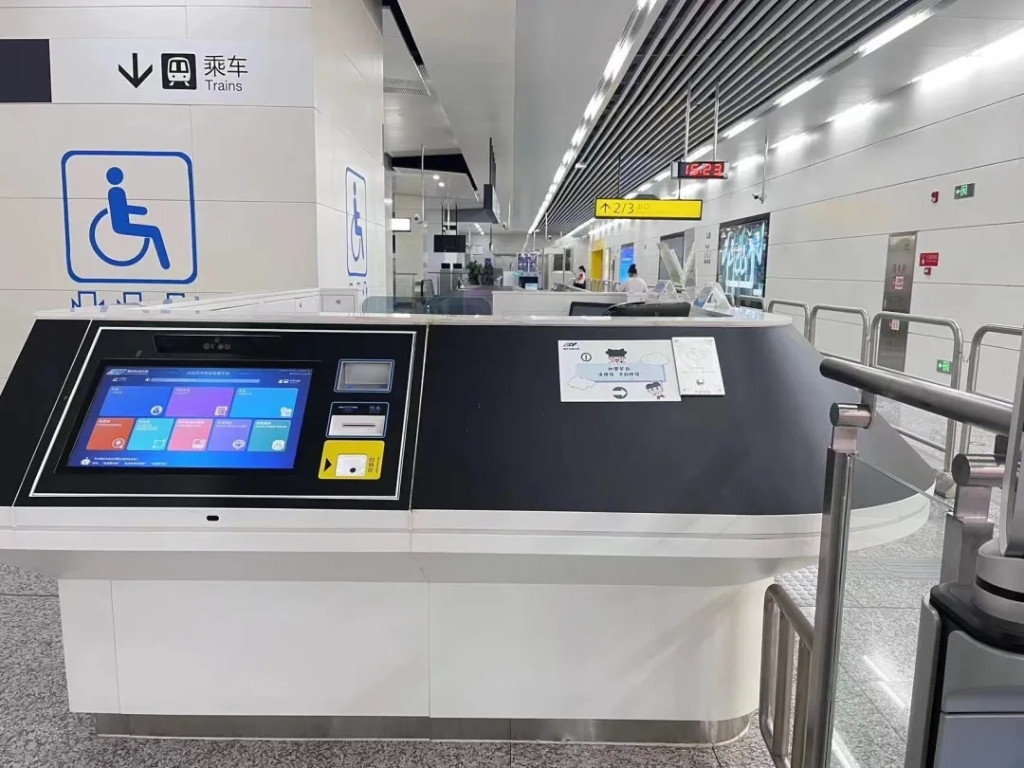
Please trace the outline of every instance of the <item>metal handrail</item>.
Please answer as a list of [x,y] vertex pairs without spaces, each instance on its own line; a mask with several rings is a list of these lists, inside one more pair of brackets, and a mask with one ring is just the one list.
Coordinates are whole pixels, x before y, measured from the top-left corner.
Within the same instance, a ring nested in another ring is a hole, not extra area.
[[[979,327],[972,338],[969,356],[968,369],[964,391],[972,393],[977,391],[978,373],[983,338],[990,334],[998,334],[1021,337],[1024,330],[1020,327],[995,324],[984,324]],[[972,425],[964,424],[961,429],[959,453],[964,454],[969,453]]]
[[[759,700],[759,725],[762,736],[777,768],[803,768],[807,740],[807,712],[811,654],[813,646],[813,628],[809,620],[781,586],[773,583],[765,592]],[[791,696],[793,684],[795,640],[799,642],[796,667],[796,697]]]
[[[811,310],[807,322],[806,338],[814,345],[815,341],[817,316],[822,311],[827,311],[835,313],[855,315],[861,319],[862,333],[860,355],[857,361],[867,365],[870,346],[870,331],[871,319],[867,311],[862,308],[836,305],[822,304],[814,306]],[[842,356],[830,355],[836,357]]]
[[[734,296],[734,300],[730,302],[735,306],[748,307],[765,311],[766,307],[766,303],[764,297],[748,295]],[[749,306],[753,304],[755,306]]]
[[802,333],[806,338],[808,331],[808,322],[810,311],[808,303],[774,299],[768,302],[767,308],[767,312],[772,312],[775,306],[785,306],[802,309],[804,318],[804,327]]
[[[879,336],[882,321],[887,319],[903,322],[915,322],[921,324],[949,328],[953,338],[951,377],[949,388],[959,391],[963,342],[963,335],[959,324],[952,319],[887,311],[876,313],[872,321],[867,365],[878,367],[878,358]],[[948,419],[945,443],[942,447],[927,439],[904,430],[897,430],[902,434],[923,443],[943,450],[943,471],[949,473],[956,445],[956,420]]]
[[904,374],[861,364],[839,358],[830,357],[822,360],[820,370],[822,375],[866,392],[933,413],[951,420],[967,423],[1000,434],[1009,434],[1012,405],[1002,400],[977,393],[969,393]]

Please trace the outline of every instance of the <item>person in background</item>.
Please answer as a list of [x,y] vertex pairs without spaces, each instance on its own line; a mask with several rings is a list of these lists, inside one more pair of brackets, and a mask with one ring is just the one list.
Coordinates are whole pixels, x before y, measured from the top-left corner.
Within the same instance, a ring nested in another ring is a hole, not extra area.
[[587,285],[587,275],[584,265],[579,265],[577,273],[573,282],[573,286],[579,288],[586,289]]
[[628,279],[619,285],[618,291],[630,294],[646,294],[648,291],[648,287],[645,281],[638,276],[638,272],[635,263],[628,268]]

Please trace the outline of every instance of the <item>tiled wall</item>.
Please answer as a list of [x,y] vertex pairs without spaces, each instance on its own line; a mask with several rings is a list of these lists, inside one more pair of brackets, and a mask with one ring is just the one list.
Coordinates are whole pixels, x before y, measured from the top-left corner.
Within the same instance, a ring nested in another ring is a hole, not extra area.
[[[933,90],[913,84],[885,98],[885,106],[859,126],[827,125],[815,131],[813,141],[786,154],[771,153],[768,168],[767,203],[762,205],[751,198],[760,188],[761,167],[736,170],[730,179],[713,187],[705,206],[704,220],[695,229],[698,282],[715,278],[719,222],[771,212],[767,292],[769,298],[862,307],[872,314],[881,309],[888,233],[918,231],[917,252],[940,251],[940,266],[928,277],[918,265],[914,277],[912,313],[954,318],[962,325],[966,342],[981,323],[1020,325],[1024,318],[1024,260],[1019,253],[1024,227],[1024,87],[1024,70],[1019,59]],[[659,237],[685,228],[685,223],[613,224],[600,235],[612,249],[633,241],[640,275],[649,281],[657,278]],[[936,360],[951,358],[950,336],[946,330],[911,324],[906,371],[947,384],[950,376],[936,373]],[[984,345],[980,390],[1008,398],[1016,365],[1018,340],[990,336]],[[855,357],[859,350],[859,329],[841,317],[823,315],[817,326],[817,345],[824,350]],[[954,185],[975,182],[977,195],[970,200],[953,201]],[[586,253],[586,240],[576,240],[573,252]],[[712,250],[708,265],[699,257],[706,244]],[[940,190],[940,204],[930,202],[931,191]]]
[[[4,383],[37,310],[69,307],[82,290],[98,290],[97,298],[112,302],[124,291],[142,290],[143,300],[160,302],[168,291],[207,296],[223,293],[317,287],[346,287],[344,168],[356,168],[367,180],[366,224],[371,291],[385,286],[382,148],[382,47],[379,20],[370,15],[373,4],[358,0],[129,0],[54,0],[4,0],[0,5],[0,38],[144,39],[151,38],[298,43],[315,51],[315,107],[93,104],[0,104],[0,388]],[[196,282],[185,286],[90,285],[73,282],[66,269],[60,160],[67,150],[115,150],[184,151],[193,161],[198,267]]]
[[367,295],[380,296],[389,293],[386,260],[390,251],[386,229],[384,166],[382,161],[383,85],[383,44],[380,7],[372,12],[363,0],[311,0],[316,58],[315,71],[316,216],[317,220],[320,286],[325,288],[358,287],[365,281],[349,278],[347,270],[347,242],[353,223],[351,191],[346,188],[346,170],[351,169],[365,178],[368,207],[360,222],[366,233],[369,263],[365,290]]

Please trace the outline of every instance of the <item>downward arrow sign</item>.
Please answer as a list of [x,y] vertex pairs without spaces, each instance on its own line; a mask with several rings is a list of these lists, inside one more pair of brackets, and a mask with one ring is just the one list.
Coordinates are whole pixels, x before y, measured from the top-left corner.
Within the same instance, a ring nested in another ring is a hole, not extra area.
[[123,77],[136,89],[151,75],[154,67],[150,66],[140,74],[139,69],[139,55],[136,53],[132,53],[132,72],[130,75],[122,66],[118,65],[118,70]]

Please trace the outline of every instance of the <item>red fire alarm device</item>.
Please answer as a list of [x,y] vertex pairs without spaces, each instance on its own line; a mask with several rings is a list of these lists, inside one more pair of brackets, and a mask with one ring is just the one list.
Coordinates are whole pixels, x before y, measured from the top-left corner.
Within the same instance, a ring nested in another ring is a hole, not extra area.
[[939,252],[924,252],[919,255],[919,265],[923,267],[937,267],[939,264]]
[[939,191],[933,191],[930,196],[932,204],[933,203],[938,203],[939,201]]

